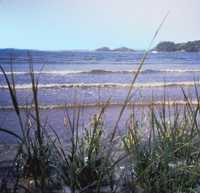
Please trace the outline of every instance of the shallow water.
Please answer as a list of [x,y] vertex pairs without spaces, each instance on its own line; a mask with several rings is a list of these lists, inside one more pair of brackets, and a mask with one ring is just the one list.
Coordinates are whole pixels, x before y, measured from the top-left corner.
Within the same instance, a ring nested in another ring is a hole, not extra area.
[[[63,120],[66,115],[65,110],[65,106],[71,106],[69,115],[73,116],[73,108],[74,104],[85,104],[84,112],[81,118],[86,126],[90,122],[91,118],[94,114],[98,114],[96,104],[97,102],[104,103],[112,96],[110,100],[111,104],[105,120],[105,126],[108,132],[112,132],[120,111],[122,103],[123,103],[127,94],[129,87],[144,53],[108,53],[86,52],[47,52],[31,51],[35,74],[35,78],[39,77],[38,92],[38,98],[40,109],[41,122],[43,123],[48,116],[48,122],[61,136],[63,133]],[[195,88],[194,77],[199,88],[200,57],[199,53],[160,53],[154,54],[150,53],[145,61],[132,91],[133,96],[129,102],[136,103],[151,101],[163,101],[165,92],[170,101],[176,100],[181,105],[184,101],[184,97],[182,92],[182,88],[194,102],[197,98]],[[12,55],[13,68],[18,102],[21,109],[24,126],[26,119],[24,108],[29,107],[33,99],[29,69],[27,52],[22,50],[13,50]],[[13,107],[8,88],[2,72],[0,72],[0,123],[1,127],[16,132],[20,134],[19,123]],[[5,50],[0,50],[0,62],[11,82],[10,57],[10,52]],[[16,139],[7,134],[0,132],[1,136],[0,141],[0,145],[4,142],[11,143],[15,143]],[[128,119],[130,106],[125,111],[119,127],[123,129],[124,121]],[[141,119],[141,110],[137,111],[136,119]]]

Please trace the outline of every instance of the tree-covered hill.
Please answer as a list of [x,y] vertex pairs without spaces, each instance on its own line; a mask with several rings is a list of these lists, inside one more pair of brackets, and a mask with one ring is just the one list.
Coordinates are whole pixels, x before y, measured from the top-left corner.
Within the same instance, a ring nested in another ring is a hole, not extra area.
[[177,52],[181,51],[190,52],[200,52],[200,40],[196,41],[190,41],[186,43],[176,43],[169,41],[165,41],[158,44],[153,50],[160,52]]

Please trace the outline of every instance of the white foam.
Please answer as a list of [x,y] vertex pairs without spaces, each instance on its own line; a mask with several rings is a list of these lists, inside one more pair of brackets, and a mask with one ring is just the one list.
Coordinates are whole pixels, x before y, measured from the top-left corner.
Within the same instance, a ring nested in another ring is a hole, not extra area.
[[[100,88],[109,87],[130,87],[131,84],[111,83],[91,83],[87,84],[83,83],[77,83],[73,84],[38,84],[38,88],[70,88],[77,87],[81,88],[92,87],[102,87]],[[155,82],[139,83],[135,83],[133,87],[137,88],[150,87],[155,87],[172,86],[194,86],[195,84],[199,85],[200,83],[191,81],[192,82]],[[17,89],[30,89],[32,88],[32,84],[25,84],[19,85],[21,84],[16,84],[15,87]],[[6,85],[2,85],[1,84],[0,89],[8,89],[8,86]]]
[[[104,73],[134,73],[138,70],[108,70],[99,69],[95,70],[86,70],[80,71],[72,70],[54,71],[34,71],[34,74],[43,74],[60,75],[74,74],[87,73],[101,72]],[[196,73],[200,72],[200,70],[178,69],[171,69],[159,70],[153,69],[155,70],[149,69],[144,69],[146,70],[141,70],[141,73],[156,72],[176,73]],[[14,71],[13,74],[16,75],[30,74],[30,72],[22,72]],[[11,73],[10,71],[8,72],[4,72],[8,75],[12,74]],[[2,71],[1,73],[0,71],[0,75],[3,75]]]
[[[184,105],[188,104],[188,101],[182,100],[171,100],[169,101],[154,101],[134,102],[130,102],[126,105],[146,106],[149,105],[164,105],[162,104],[169,105]],[[69,107],[90,107],[99,105],[102,106],[106,104],[107,103],[88,103],[76,104],[72,103],[74,104],[61,104],[49,105],[51,104],[43,105],[39,105],[39,108],[42,109],[59,109]],[[122,102],[112,102],[108,104],[110,105],[108,106],[119,106],[125,104]],[[29,109],[34,108],[34,105],[19,105],[19,108],[23,109],[27,108]],[[0,106],[0,109],[13,109],[15,108],[11,105],[6,105],[8,106]],[[190,101],[190,105],[197,105],[198,103],[199,102],[195,99],[191,100]]]

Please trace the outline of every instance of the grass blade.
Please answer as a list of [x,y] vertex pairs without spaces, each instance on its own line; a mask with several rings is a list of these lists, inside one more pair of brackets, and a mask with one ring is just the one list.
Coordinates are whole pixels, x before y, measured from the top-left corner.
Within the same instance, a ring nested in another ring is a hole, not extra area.
[[0,131],[2,131],[12,135],[16,137],[22,141],[23,143],[23,139],[18,135],[13,132],[6,129],[4,129],[0,127]]
[[136,80],[142,66],[148,54],[150,48],[158,33],[167,17],[169,13],[169,11],[164,18],[162,22],[156,32],[150,44],[148,49],[145,54],[137,70],[130,87],[124,103],[119,115],[119,117],[117,121],[111,138],[109,147],[107,153],[106,157],[105,157],[102,169],[100,176],[98,185],[96,191],[97,192],[99,192],[101,184],[102,179],[103,177],[103,173],[105,169],[105,165],[111,150],[112,150],[112,143],[113,145],[112,140],[114,139],[116,131],[118,127],[119,122],[124,111],[126,106],[127,106],[127,102],[128,102],[131,91]]
[[14,93],[9,81],[7,76],[1,65],[0,64],[0,68],[2,71],[6,80],[7,84],[8,85],[11,97],[15,110],[18,116],[20,115],[20,114],[17,101]]

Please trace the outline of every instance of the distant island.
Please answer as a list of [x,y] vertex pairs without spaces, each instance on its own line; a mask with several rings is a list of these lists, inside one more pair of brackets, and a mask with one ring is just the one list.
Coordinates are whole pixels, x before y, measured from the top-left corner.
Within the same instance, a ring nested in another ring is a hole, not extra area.
[[[196,40],[198,41],[189,41],[185,43],[175,43],[171,41],[165,41],[161,42],[154,48],[149,51],[154,53],[159,52],[200,52],[200,40]],[[102,47],[95,50],[80,49],[68,50],[57,50],[53,51],[43,50],[35,50],[29,49],[33,52],[66,52],[70,51],[77,52],[111,52],[115,53],[119,52],[126,53],[141,52],[145,52],[145,50],[136,50],[125,47],[115,48],[117,49],[111,49],[108,47]],[[11,49],[14,53],[18,52],[23,53],[21,52],[27,53],[27,49],[6,48],[1,49],[0,47],[0,53],[2,53],[6,52],[10,53]]]
[[112,50],[108,47],[104,47],[97,49],[94,51],[101,52],[137,52],[135,50],[127,48],[128,47],[122,47],[115,49]]
[[[190,41],[186,43],[175,43],[171,41],[167,41],[161,42],[154,48],[150,51],[155,52],[200,52],[200,40],[196,41]],[[95,50],[95,51],[100,52],[139,52],[138,50],[134,50],[126,47],[123,47],[115,49],[111,49],[108,47],[103,47]]]

